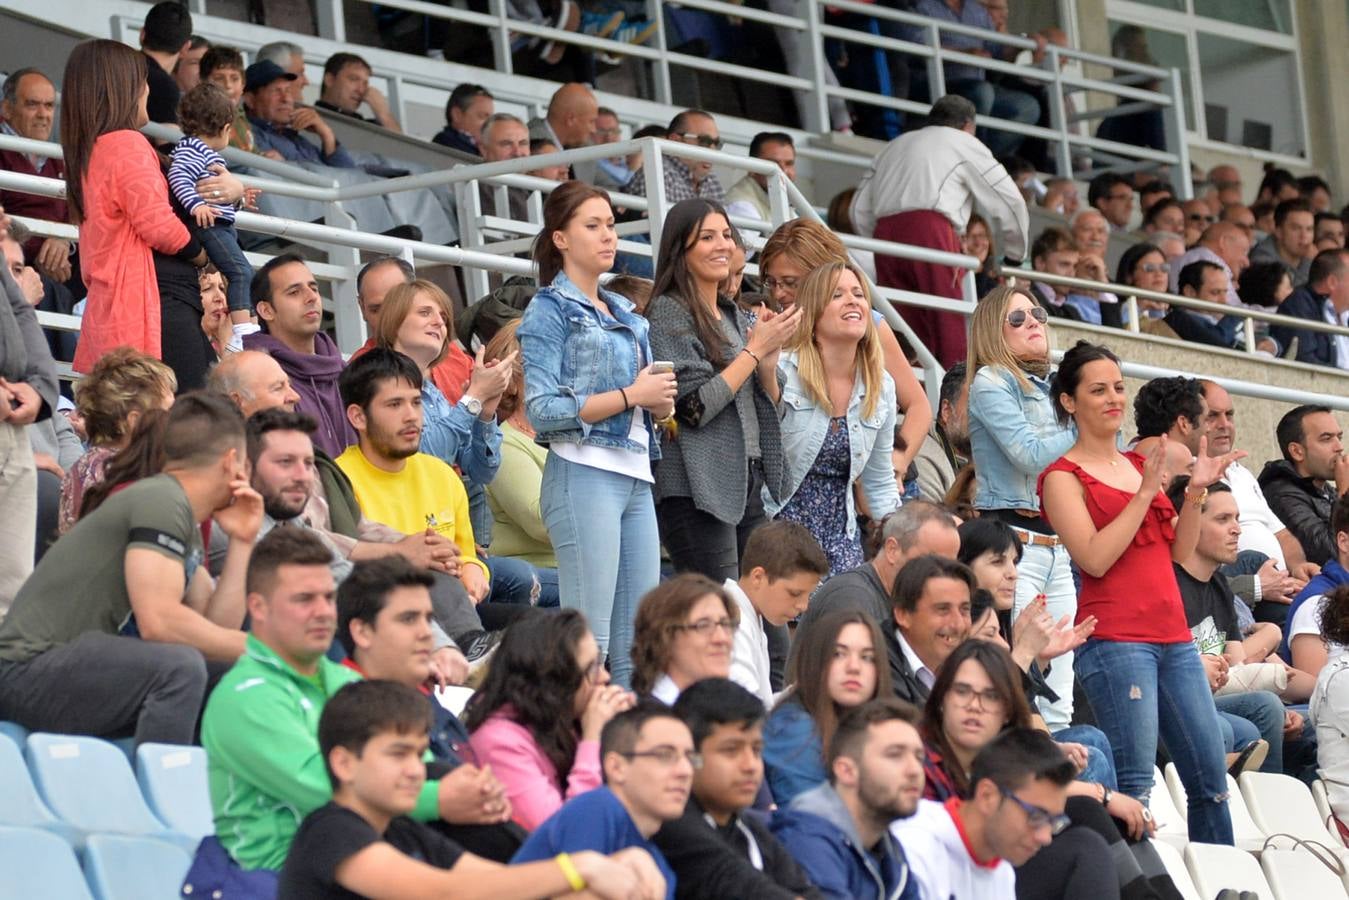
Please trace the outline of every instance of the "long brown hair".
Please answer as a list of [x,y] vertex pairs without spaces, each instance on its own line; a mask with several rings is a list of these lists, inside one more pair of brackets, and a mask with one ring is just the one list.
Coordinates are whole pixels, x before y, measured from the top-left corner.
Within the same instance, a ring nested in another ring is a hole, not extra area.
[[650,693],[655,683],[666,670],[670,661],[671,650],[678,628],[685,625],[690,611],[705,596],[712,595],[721,600],[730,621],[738,625],[740,617],[738,607],[721,585],[700,574],[684,573],[662,583],[640,598],[634,624],[634,632],[630,653],[633,666],[632,687],[639,694]]
[[695,279],[687,264],[687,253],[697,241],[707,219],[715,214],[721,216],[739,243],[738,234],[730,224],[724,208],[718,203],[702,198],[689,198],[676,203],[670,210],[663,225],[652,291],[652,297],[669,295],[688,311],[693,320],[695,333],[715,371],[727,365],[727,341],[716,318],[699,297]]
[[168,411],[156,407],[145,410],[125,446],[108,461],[102,481],[86,488],[78,518],[84,518],[98,508],[120,486],[132,483],[159,473],[163,470],[165,462],[164,437],[169,417]]
[[67,202],[71,223],[79,225],[84,217],[83,186],[96,138],[112,131],[138,128],[139,98],[147,83],[147,62],[142,54],[117,41],[96,38],[79,44],[70,52],[64,72],[60,118],[60,134],[66,168]]
[[418,295],[425,294],[439,307],[445,329],[445,337],[438,355],[429,363],[428,370],[443,361],[448,352],[451,341],[455,340],[454,321],[449,297],[437,284],[425,279],[417,279],[407,283],[401,283],[390,289],[380,308],[376,335],[377,345],[395,350],[399,332],[405,320],[411,312]]
[[602,199],[612,207],[609,195],[606,191],[578,180],[566,181],[551,192],[544,203],[543,224],[534,241],[532,248],[532,257],[538,269],[538,283],[541,288],[549,285],[564,267],[563,255],[553,242],[553,232],[564,230],[584,202],[597,198]]
[[517,318],[510,321],[499,330],[486,345],[484,352],[485,361],[490,362],[502,359],[512,353],[516,354],[512,367],[512,374],[510,383],[500,397],[497,407],[498,422],[508,420],[521,406],[525,393],[523,358],[517,334],[522,319]]
[[821,738],[821,747],[828,747],[835,731],[841,710],[829,694],[828,686],[829,672],[834,660],[835,648],[841,631],[848,625],[859,624],[866,628],[871,636],[876,672],[876,689],[873,698],[892,696],[892,686],[883,635],[876,621],[868,614],[859,610],[838,609],[825,614],[803,633],[797,636],[789,661],[787,675],[793,687],[783,702],[796,701],[809,713]]

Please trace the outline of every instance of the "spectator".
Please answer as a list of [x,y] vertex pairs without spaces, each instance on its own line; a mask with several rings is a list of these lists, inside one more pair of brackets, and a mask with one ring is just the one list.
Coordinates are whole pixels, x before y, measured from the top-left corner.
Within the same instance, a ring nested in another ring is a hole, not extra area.
[[912,559],[897,575],[892,597],[895,642],[886,642],[894,693],[902,700],[919,706],[926,701],[940,669],[951,652],[970,635],[970,597],[976,585],[973,574],[965,565],[948,558],[930,555]]
[[1256,218],[1251,207],[1239,202],[1234,202],[1224,206],[1219,216],[1219,222],[1231,222],[1240,228],[1253,243],[1256,229]]
[[1185,209],[1181,202],[1172,197],[1164,197],[1143,210],[1142,229],[1145,234],[1151,235],[1159,231],[1174,233],[1186,233],[1187,219]]
[[1205,407],[1201,385],[1196,379],[1183,376],[1153,378],[1142,385],[1134,399],[1133,408],[1137,439],[1133,446],[1134,451],[1146,457],[1165,438],[1171,443],[1179,443],[1194,457],[1200,452],[1200,443],[1203,437]]
[[740,618],[739,608],[726,588],[701,575],[686,572],[665,581],[642,597],[635,623],[632,653],[634,690],[641,695],[649,694],[664,703],[672,704],[686,687],[705,678],[729,678],[731,670],[733,642]]
[[484,889],[501,898],[528,898],[565,893],[579,882],[599,892],[621,891],[638,878],[617,856],[611,859],[584,852],[530,865],[505,867],[477,855],[407,816],[416,810],[408,792],[398,794],[389,778],[390,767],[400,777],[396,787],[424,789],[425,772],[419,751],[427,745],[427,728],[432,720],[416,690],[390,681],[348,683],[327,702],[318,723],[318,750],[333,788],[332,801],[308,814],[296,833],[279,880],[278,895],[290,898],[321,898],[340,892],[376,895],[392,884],[424,894],[448,894]]
[[674,415],[677,430],[662,430],[661,463],[656,469],[657,520],[663,543],[677,571],[696,571],[718,582],[734,579],[741,570],[740,555],[751,532],[765,521],[763,494],[776,501],[784,499],[788,468],[776,405],[782,396],[777,374],[780,350],[793,338],[802,317],[799,308],[778,314],[761,305],[752,332],[743,311],[718,288],[728,274],[734,233],[720,204],[696,198],[674,204],[663,225],[652,301],[647,309],[653,358],[672,362],[678,386]]
[[[548,446],[552,454],[542,482],[542,509],[558,562],[561,605],[586,610],[602,652],[608,652],[615,681],[626,686],[631,676],[631,621],[639,598],[659,581],[659,543],[652,491],[651,460],[660,458],[653,421],[666,419],[674,412],[675,374],[652,371],[647,322],[634,314],[629,300],[600,288],[598,278],[612,266],[616,243],[608,194],[575,180],[551,192],[544,207],[544,225],[534,246],[539,283],[545,285],[528,305],[518,332],[525,368],[526,412],[539,442]],[[579,333],[574,322],[593,322],[603,341]],[[587,497],[584,523],[573,498]]]
[[677,897],[683,900],[709,900],[729,896],[789,900],[793,897],[818,899],[822,897],[781,843],[773,836],[766,823],[749,809],[762,785],[764,776],[763,746],[764,706],[753,694],[727,679],[707,678],[690,687],[673,707],[676,714],[690,727],[696,752],[702,757],[702,766],[695,771],[688,805],[682,818],[664,823],[653,839],[677,877]]
[[[335,584],[330,570],[331,552],[317,535],[303,529],[277,528],[258,543],[248,569],[247,613],[251,622],[246,651],[213,692],[202,718],[201,741],[208,754],[208,772],[217,836],[201,842],[195,866],[265,883],[284,863],[302,818],[331,800],[332,789],[318,745],[317,726],[327,701],[343,686],[361,678],[355,671],[324,658],[336,632]],[[464,781],[451,776],[422,785],[410,816],[419,821],[462,819],[466,806]],[[478,813],[474,821],[501,822],[509,817],[509,805],[499,799],[490,812]],[[261,869],[270,874],[249,875]]]
[[[1340,248],[1319,251],[1308,270],[1306,283],[1298,287],[1278,308],[1279,314],[1293,318],[1343,325],[1349,321],[1349,252]],[[1331,367],[1349,368],[1349,336],[1282,325],[1271,325],[1271,333],[1284,347],[1295,348],[1295,357],[1298,361]]]
[[299,394],[291,387],[289,376],[272,355],[263,352],[246,350],[226,357],[212,369],[208,383],[209,389],[225,395],[239,408],[246,418],[258,410],[279,407],[294,412],[300,400]]
[[126,347],[112,350],[99,359],[91,372],[75,384],[76,409],[84,420],[88,449],[62,478],[58,530],[61,535],[68,532],[80,516],[86,490],[103,481],[106,468],[113,456],[126,447],[139,421],[151,409],[168,410],[173,404],[176,382],[173,372],[160,361]]
[[1233,165],[1223,164],[1212,167],[1207,174],[1207,181],[1218,193],[1218,202],[1224,207],[1233,204],[1239,204],[1243,202],[1244,192],[1240,171]]
[[[554,181],[562,182],[570,179],[570,167],[564,164],[554,164],[550,165],[544,165],[537,169],[529,170],[525,174]],[[561,148],[548,139],[531,139],[529,156],[547,156],[561,152]]]
[[[487,118],[482,127],[479,145],[484,162],[494,162],[531,156],[531,144],[529,132],[522,120],[508,113],[497,112]],[[507,187],[508,209],[503,211],[497,204],[497,191],[490,183],[479,182],[480,203],[484,211],[493,210],[499,215],[507,215],[516,221],[529,221],[528,204],[529,192],[522,188]]]
[[[1148,243],[1141,243],[1129,248],[1121,257],[1116,278],[1117,283],[1160,293],[1168,293],[1168,276],[1171,266],[1162,250]],[[1139,313],[1139,330],[1144,333],[1165,337],[1176,338],[1176,334],[1163,319],[1170,307],[1163,301],[1138,297],[1136,302]]]
[[1274,231],[1273,216],[1276,203],[1268,202],[1258,202],[1251,205],[1250,209],[1255,220],[1255,226],[1251,237],[1253,242],[1263,238]]
[[303,48],[295,43],[287,41],[277,41],[261,46],[255,55],[255,62],[270,61],[290,76],[288,81],[294,107],[299,109],[304,103],[304,92],[310,83],[307,74]]
[[[168,174],[169,185],[174,197],[196,224],[196,236],[202,243],[210,260],[226,281],[227,300],[233,335],[226,347],[230,352],[242,349],[242,337],[260,330],[252,319],[249,287],[254,271],[241,250],[235,224],[236,209],[233,205],[210,202],[197,193],[196,182],[225,170],[227,165],[219,153],[229,144],[234,108],[225,92],[214,84],[207,83],[187,91],[179,105],[178,122],[184,136],[174,147]],[[252,188],[245,196],[249,203],[257,190]]]
[[[597,161],[593,184],[598,187],[611,191],[621,191],[631,179],[635,171],[640,168],[640,162],[636,166],[630,165],[630,155],[606,158]],[[615,143],[622,141],[622,128],[616,111],[606,107],[599,107],[597,111],[594,142],[598,144]],[[656,126],[656,130],[663,136],[664,130]],[[638,136],[633,134],[633,140]]]
[[[50,80],[36,68],[19,69],[8,76],[0,94],[0,133],[36,141],[49,142],[55,118],[56,92]],[[72,282],[72,242],[64,239],[33,236],[23,244],[24,261],[57,283]],[[11,215],[30,217],[63,224],[68,217],[66,200],[59,198],[51,198],[4,189],[0,194],[0,206]],[[65,167],[60,157],[41,157],[19,151],[0,150],[0,170],[57,179],[64,179]]]
[[[296,77],[269,60],[263,59],[247,67],[243,100],[248,113],[256,152],[274,151],[288,162],[305,162],[341,168],[356,168],[357,162],[338,141],[331,128],[313,108],[297,106]],[[318,139],[318,144],[303,137],[303,132],[309,132]]]
[[[180,87],[172,74],[181,56],[190,49],[192,34],[192,19],[187,7],[176,0],[164,0],[153,5],[146,14],[139,36],[139,44],[146,61],[149,94],[145,109],[151,122],[175,124],[180,96]],[[63,107],[71,100],[63,101]]]
[[1298,199],[1301,194],[1297,181],[1286,169],[1271,166],[1267,168],[1259,186],[1255,203],[1269,203],[1275,205],[1290,200]]
[[739,608],[739,624],[735,633],[731,679],[756,694],[766,707],[773,703],[774,691],[772,685],[767,627],[782,628],[804,612],[815,589],[828,571],[828,561],[818,544],[806,529],[794,522],[772,522],[758,527],[750,536],[741,559],[739,579],[726,579],[724,587]]
[[1336,501],[1349,487],[1349,458],[1343,454],[1343,431],[1329,407],[1301,404],[1285,413],[1278,423],[1276,435],[1283,458],[1266,464],[1259,477],[1259,484],[1271,508],[1302,546],[1308,561],[1322,567],[1337,556],[1336,543],[1331,527],[1331,514]]
[[[769,304],[786,308],[796,303],[798,290],[808,274],[829,262],[854,259],[835,234],[815,220],[798,217],[778,227],[765,243],[759,257],[763,291]],[[927,398],[894,333],[879,312],[873,309],[870,317],[875,322],[887,372],[894,381],[899,402],[899,412],[905,418],[899,432],[905,447],[895,461],[895,467],[905,471],[931,424],[932,411]]]
[[[1234,316],[1223,316],[1215,325],[1212,319],[1215,314],[1202,310],[1193,310],[1171,306],[1165,317],[1165,321],[1181,339],[1190,342],[1228,348],[1233,346],[1241,320]],[[1180,272],[1177,281],[1180,295],[1224,306],[1231,291],[1230,277],[1221,264],[1199,259],[1185,265]]]
[[[402,130],[383,92],[370,83],[372,68],[363,58],[353,53],[339,52],[330,57],[325,63],[320,97],[314,106],[379,126],[396,134],[401,134]],[[360,110],[363,105],[371,111],[369,118],[360,114]]]
[[933,426],[913,460],[916,469],[919,497],[933,503],[942,503],[955,479],[955,472],[968,462],[970,455],[968,421],[968,386],[965,363],[961,362],[947,370],[942,379],[939,391],[939,407]]
[[1219,222],[1205,229],[1197,245],[1189,249],[1178,259],[1171,259],[1170,292],[1174,294],[1180,293],[1179,276],[1181,271],[1192,262],[1204,261],[1219,265],[1228,277],[1230,284],[1226,301],[1229,305],[1240,306],[1240,299],[1234,286],[1250,263],[1249,254],[1251,246],[1249,237],[1239,225],[1229,222]]
[[[859,235],[960,253],[959,234],[963,232],[975,202],[986,211],[998,231],[1004,258],[1018,265],[1028,246],[1028,215],[1025,203],[1011,178],[974,134],[975,106],[966,99],[949,94],[933,104],[926,127],[895,139],[880,153],[859,186],[850,211]],[[960,300],[959,269],[881,256],[876,261],[880,285]],[[960,314],[909,310],[904,314],[920,341],[932,351],[942,365],[948,367],[966,356],[965,320]],[[967,3],[964,9],[974,10],[978,3]],[[942,8],[937,0],[924,0]]]
[[[252,129],[242,102],[245,83],[245,67],[242,55],[236,48],[227,46],[216,46],[207,51],[200,61],[200,76],[202,81],[212,83],[224,90],[230,101],[234,111],[233,126],[230,138],[230,146],[249,152],[255,152]],[[271,150],[262,154],[274,159],[282,159],[278,151]]]
[[484,124],[495,112],[494,96],[483,86],[463,81],[452,90],[446,104],[446,126],[432,138],[432,142],[475,156],[483,156],[479,141]]
[[202,305],[201,330],[208,340],[217,360],[227,352],[237,352],[227,350],[234,335],[233,326],[230,320],[226,295],[226,281],[214,265],[209,264],[199,271],[200,300]]
[[875,619],[860,610],[839,609],[820,617],[810,631],[799,635],[790,664],[790,687],[777,704],[765,726],[764,760],[773,798],[784,809],[795,797],[827,781],[824,748],[830,745],[840,716],[847,710],[879,697],[891,697],[891,683],[888,668],[877,663],[885,642]]
[[[248,486],[244,473],[243,420],[227,401],[204,392],[182,396],[169,413],[163,440],[164,470],[115,494],[48,550],[41,563],[20,590],[0,629],[0,715],[32,730],[112,736],[134,730],[136,742],[190,743],[206,688],[206,659],[231,663],[244,652],[244,574],[262,517],[262,500]],[[220,579],[215,583],[199,563],[203,552],[198,524],[212,516],[231,544]],[[22,508],[9,506],[11,516]]]
[[1072,235],[1078,246],[1079,252],[1103,257],[1107,250],[1109,231],[1109,224],[1105,216],[1093,208],[1080,210],[1071,220]]
[[[1032,264],[1034,271],[1065,277],[1075,277],[1078,268],[1079,252],[1077,245],[1067,230],[1055,227],[1048,227],[1038,236],[1031,249]],[[1039,303],[1052,317],[1084,322],[1088,318],[1080,306],[1069,302],[1070,287],[1059,284],[1043,284],[1032,282]],[[1095,311],[1099,318],[1099,305]]]
[[1323,177],[1313,173],[1299,177],[1296,181],[1300,197],[1308,202],[1314,213],[1319,214],[1329,211],[1331,204],[1332,197],[1329,185]]
[[916,729],[917,711],[905,704],[891,698],[868,701],[842,715],[827,750],[828,781],[798,796],[784,809],[779,809],[772,822],[773,832],[826,896],[899,900],[918,900],[921,889],[911,877],[904,851],[890,831],[893,822],[913,816],[922,793],[922,743]]
[[[1168,182],[1156,179],[1148,182],[1138,188],[1139,209],[1146,213],[1157,203],[1164,199],[1177,199],[1174,186]],[[1181,229],[1170,229],[1177,232]]]
[[1261,307],[1277,309],[1294,293],[1291,270],[1282,262],[1267,261],[1269,262],[1254,263],[1243,272],[1238,288],[1239,297],[1247,307]]
[[[976,213],[971,213],[966,229],[961,239],[963,252],[979,260],[981,266],[975,273],[975,291],[980,298],[997,286],[996,262],[993,256],[992,238],[986,221]],[[874,272],[874,255],[872,255],[872,269]]]
[[[598,103],[591,88],[584,84],[573,81],[560,86],[550,99],[545,117],[532,119],[528,124],[528,134],[531,139],[548,139],[561,149],[571,149],[592,144],[598,113]],[[574,170],[575,177],[587,183],[592,181],[596,163],[579,163]],[[672,202],[678,198],[667,196],[666,200]]]
[[1072,220],[1079,210],[1080,201],[1076,183],[1073,179],[1064,177],[1048,179],[1045,183],[1045,193],[1040,197],[1039,206],[1064,216],[1068,220]]
[[[1001,288],[982,300],[971,320],[970,378],[968,420],[976,483],[975,506],[981,516],[995,517],[1009,524],[1026,548],[1020,566],[1012,621],[1040,594],[1046,594],[1048,612],[1055,621],[1077,613],[1077,592],[1061,534],[1041,514],[1036,482],[1042,470],[1073,443],[1072,431],[1054,419],[1049,378],[1047,317],[1022,288]],[[1047,676],[1048,685],[1061,699],[1041,709],[1051,731],[1067,727],[1072,717],[1073,673],[1067,656]]]
[[1187,247],[1192,246],[1197,242],[1207,228],[1219,220],[1208,203],[1201,199],[1192,199],[1183,202],[1182,207],[1184,219],[1184,225],[1182,233]]
[[1345,224],[1338,214],[1326,212],[1319,212],[1315,214],[1314,225],[1314,247],[1317,252],[1329,249],[1344,249],[1346,244],[1345,235]]
[[181,94],[186,94],[201,82],[200,63],[203,56],[212,46],[210,40],[200,35],[192,34],[189,39],[187,48],[179,54],[179,58],[173,72],[174,77]]
[[[1205,673],[1185,622],[1184,606],[1168,563],[1192,554],[1204,491],[1240,453],[1197,459],[1180,516],[1160,490],[1164,475],[1163,448],[1155,448],[1146,463],[1137,453],[1123,454],[1116,448],[1124,400],[1117,360],[1107,349],[1080,342],[1064,357],[1054,381],[1055,410],[1063,423],[1073,419],[1078,431],[1072,447],[1041,475],[1039,489],[1047,518],[1062,535],[1082,580],[1077,614],[1098,616],[1094,637],[1075,656],[1075,669],[1094,710],[1114,710],[1098,719],[1113,748],[1120,791],[1141,801],[1150,794],[1158,734],[1165,740],[1188,791],[1190,835],[1210,843],[1232,843],[1232,829],[1227,809],[1222,744],[1214,730],[1193,727],[1216,716]],[[1136,600],[1123,606],[1118,598],[1126,594]]]
[[765,511],[772,517],[801,522],[817,537],[829,558],[831,574],[857,567],[863,560],[852,485],[859,484],[872,518],[881,519],[900,505],[891,456],[895,430],[895,391],[893,379],[885,372],[876,326],[870,315],[871,299],[864,275],[851,263],[833,262],[813,271],[801,285],[797,305],[802,311],[802,324],[779,367],[785,374],[782,405],[782,441],[790,479],[776,496],[764,490]]
[[1311,262],[1316,253],[1314,242],[1314,213],[1309,203],[1302,199],[1282,201],[1274,210],[1274,231],[1255,245],[1250,254],[1255,261],[1282,261],[1292,269],[1294,286],[1299,287],[1308,282]]
[[[146,122],[139,99],[145,79],[146,58],[115,41],[88,41],[76,46],[68,58],[63,85],[61,137],[67,168],[67,202],[72,223],[81,226],[81,274],[89,290],[73,369],[88,373],[97,359],[112,348],[126,344],[160,359],[163,346],[174,356],[173,344],[186,341],[190,335],[172,333],[176,317],[164,317],[152,249],[173,255],[198,267],[206,263],[205,251],[174,213],[154,150],[136,130]],[[189,386],[179,377],[180,389]]]
[[1317,675],[1344,656],[1346,644],[1336,640],[1324,641],[1321,632],[1333,603],[1333,598],[1341,585],[1349,584],[1349,552],[1344,535],[1349,532],[1349,501],[1337,500],[1332,511],[1331,529],[1335,537],[1336,553],[1296,596],[1287,610],[1287,618],[1279,651],[1280,656],[1297,670]]
[[[1343,679],[1339,678],[1346,666],[1343,655],[1338,655],[1321,669],[1311,701],[1311,718],[1315,724],[1318,752],[1319,775],[1325,783],[1336,827],[1341,834],[1349,817],[1349,799],[1346,795],[1346,736],[1349,732],[1349,715],[1346,711]],[[1341,651],[1349,642],[1349,590],[1341,587],[1334,590],[1322,601],[1320,617],[1321,632],[1305,635],[1303,639],[1309,642],[1316,637],[1322,638],[1326,647]]]
[[[748,171],[741,179],[731,186],[726,195],[726,208],[729,215],[771,222],[772,218],[767,188],[768,176]],[[752,138],[749,149],[750,158],[776,162],[788,180],[796,183],[796,153],[794,143],[790,135],[783,132],[760,132]]]
[[[666,202],[673,203],[696,197],[721,204],[726,201],[726,192],[716,175],[712,173],[712,163],[685,159],[672,154],[662,156]],[[684,109],[671,120],[665,138],[673,142],[692,144],[706,149],[719,150],[724,146],[715,120],[710,113],[699,109]],[[626,193],[645,198],[647,189],[645,173],[637,171],[625,188]]]
[[1121,174],[1107,171],[1093,178],[1089,184],[1088,195],[1088,204],[1102,214],[1109,224],[1112,231],[1127,231],[1133,215],[1134,191],[1131,182]]

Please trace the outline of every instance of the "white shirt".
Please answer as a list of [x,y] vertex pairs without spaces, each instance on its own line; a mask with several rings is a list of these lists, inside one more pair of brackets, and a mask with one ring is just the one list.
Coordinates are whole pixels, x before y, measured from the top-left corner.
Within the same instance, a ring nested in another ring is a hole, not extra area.
[[733,654],[730,675],[731,680],[758,696],[768,709],[772,707],[773,699],[770,677],[770,660],[766,634],[761,617],[737,582],[728,578],[722,586],[734,600],[740,612],[740,621],[733,639]]
[[895,633],[899,645],[904,656],[915,675],[924,686],[931,689],[935,681],[935,673],[925,665],[913,649],[907,642],[900,629],[896,626]]
[[906,211],[926,210],[938,212],[950,222],[957,233],[963,233],[976,202],[1001,238],[1004,255],[1017,260],[1027,254],[1029,222],[1025,201],[1012,178],[981,141],[960,129],[944,126],[930,126],[900,135],[883,149],[861,181],[851,205],[851,217],[858,234],[872,237],[878,219]]
[[668,674],[662,674],[652,687],[651,693],[653,697],[667,705],[671,705],[680,697],[681,691]]
[[985,864],[975,859],[956,820],[945,804],[921,799],[913,817],[898,820],[891,825],[891,833],[900,843],[925,900],[1012,900],[1015,896],[1015,874],[1011,864],[1001,858]]
[[[1310,717],[1316,729],[1318,754],[1318,774],[1325,783],[1331,808],[1338,818],[1349,822],[1349,679],[1344,675],[1349,666],[1349,657],[1341,657],[1326,665],[1319,674],[1310,702]],[[1309,602],[1303,604],[1303,608],[1310,606]]]
[[1239,550],[1257,550],[1275,560],[1280,568],[1286,570],[1287,564],[1276,533],[1285,530],[1284,524],[1273,512],[1266,501],[1255,475],[1238,462],[1233,462],[1222,476],[1238,505],[1241,534],[1239,541]]
[[[1302,602],[1288,624],[1289,645],[1298,635],[1311,635],[1320,637],[1321,631],[1319,621],[1327,600],[1326,595],[1317,595]],[[1332,642],[1326,642],[1327,658],[1327,667],[1345,655],[1347,649],[1344,645]],[[1349,784],[1344,788],[1349,793]]]
[[[1341,334],[1332,335],[1336,349],[1338,367],[1342,369],[1349,369],[1349,335]],[[1336,315],[1332,303],[1328,300],[1324,302],[1323,315],[1324,321],[1330,324],[1344,326],[1349,325],[1349,311]]]

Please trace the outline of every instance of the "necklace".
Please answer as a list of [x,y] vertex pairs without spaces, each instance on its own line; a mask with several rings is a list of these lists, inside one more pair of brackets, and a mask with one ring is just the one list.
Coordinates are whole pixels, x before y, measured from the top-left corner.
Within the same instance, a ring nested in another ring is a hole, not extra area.
[[1089,457],[1083,457],[1083,462],[1091,462],[1093,461],[1106,463],[1113,467],[1118,466],[1119,462],[1118,453],[1115,456],[1109,459],[1104,459]]

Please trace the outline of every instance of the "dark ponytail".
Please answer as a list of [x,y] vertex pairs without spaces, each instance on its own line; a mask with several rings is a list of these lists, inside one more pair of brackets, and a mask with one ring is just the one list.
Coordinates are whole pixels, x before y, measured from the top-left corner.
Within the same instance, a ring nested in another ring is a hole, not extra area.
[[545,201],[543,213],[543,224],[534,241],[531,254],[538,271],[537,277],[540,288],[549,285],[563,268],[563,256],[552,240],[553,233],[565,229],[581,204],[591,199],[600,198],[612,206],[608,193],[601,189],[577,180],[572,180],[564,183],[550,193]]

